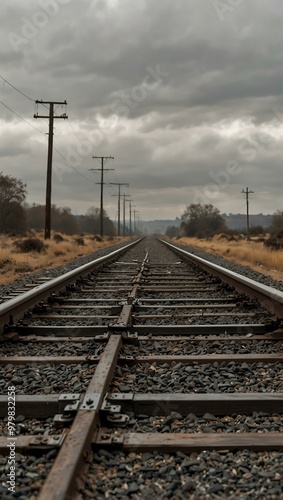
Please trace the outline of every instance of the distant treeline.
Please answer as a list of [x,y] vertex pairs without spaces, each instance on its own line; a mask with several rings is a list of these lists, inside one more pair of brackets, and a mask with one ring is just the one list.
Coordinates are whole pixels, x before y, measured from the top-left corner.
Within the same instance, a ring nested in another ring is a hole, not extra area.
[[[27,193],[26,186],[22,181],[0,172],[0,233],[14,233],[18,234],[25,233],[28,229],[43,230],[45,223],[45,205],[29,205],[25,202]],[[52,204],[51,211],[51,223],[53,230],[67,234],[73,234],[88,233],[97,234],[100,230],[100,209],[95,207],[90,207],[84,215],[77,216],[73,215],[69,207],[58,207]],[[104,230],[104,234],[108,236],[112,236],[116,235],[116,230],[114,225],[105,211],[103,212]]]
[[[187,206],[182,216],[180,226],[169,225],[166,230],[166,235],[171,238],[176,237],[189,237],[206,238],[220,233],[233,234],[247,234],[246,216],[241,214],[225,216],[220,214],[219,210],[211,204],[192,204]],[[249,236],[263,235],[269,233],[274,237],[280,236],[283,231],[283,211],[278,210],[272,215],[265,216],[261,214],[250,216],[249,225]],[[234,228],[226,222],[234,221]],[[259,223],[265,221],[264,225]]]

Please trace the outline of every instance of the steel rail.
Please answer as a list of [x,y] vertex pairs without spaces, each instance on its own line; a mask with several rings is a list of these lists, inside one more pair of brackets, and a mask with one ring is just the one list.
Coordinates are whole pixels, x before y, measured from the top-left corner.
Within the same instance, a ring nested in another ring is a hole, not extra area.
[[[180,335],[186,336],[199,335],[220,335],[235,334],[240,335],[269,333],[271,331],[277,330],[277,324],[249,323],[239,323],[235,324],[226,324],[182,325],[139,325],[129,326],[127,331],[133,334],[136,333],[140,335],[149,334],[161,336]],[[51,334],[56,336],[71,337],[92,337],[100,334],[107,335],[108,327],[103,325],[99,326],[80,326],[76,325],[60,326],[33,326],[17,325],[12,329],[19,334],[24,335],[38,335]]]
[[86,391],[84,400],[85,402],[80,408],[58,454],[38,497],[39,500],[65,500],[68,498],[73,498],[72,493],[74,492],[75,482],[81,465],[83,461],[83,456],[88,447],[91,442],[92,436],[99,427],[99,412],[109,385],[113,377],[119,352],[122,346],[122,340],[120,335],[113,335],[108,342],[108,343]]
[[12,320],[39,301],[45,299],[51,294],[62,289],[66,286],[75,282],[78,278],[87,274],[96,268],[108,262],[122,254],[141,241],[143,239],[141,238],[123,247],[112,252],[105,256],[96,259],[90,262],[68,272],[43,284],[36,286],[31,290],[9,300],[0,305],[0,331],[7,324],[11,324]]
[[[136,364],[153,363],[160,364],[176,362],[175,363],[189,364],[196,363],[200,364],[215,363],[228,363],[232,362],[241,364],[245,362],[249,364],[257,362],[268,363],[283,362],[283,353],[279,353],[263,354],[225,354],[193,355],[188,354],[184,355],[180,354],[174,355],[161,355],[135,356],[121,356],[117,362],[131,366]],[[86,362],[92,365],[99,364],[100,356],[44,356],[19,356],[15,355],[4,357],[0,356],[0,366],[4,366],[9,364],[18,365],[30,365],[33,363],[40,365],[50,363],[55,365],[62,364],[70,365]]]
[[242,292],[245,292],[250,295],[253,294],[265,308],[280,317],[283,317],[283,292],[280,291],[274,288],[257,282],[240,274],[224,268],[216,264],[210,262],[176,246],[164,240],[158,238],[159,241],[169,248],[171,248],[174,252],[199,265],[210,273],[214,274],[233,286],[238,290]]
[[[271,341],[276,342],[283,339],[283,330],[278,330],[272,333],[239,335],[235,336],[232,335],[218,336],[210,334],[209,336],[195,336],[189,341],[192,343],[199,343],[209,339],[210,343],[216,341],[222,343],[229,342],[240,343],[244,341],[249,342],[250,340],[263,341]],[[62,336],[52,336],[52,337],[36,335],[31,335],[27,337],[21,337],[21,343],[25,343],[27,344],[34,341],[39,342],[44,344],[49,343],[54,344],[58,344],[71,341],[75,344],[85,342],[88,338],[85,336],[78,337]],[[154,341],[159,342],[166,341],[171,342],[188,341],[187,337],[183,335],[177,336],[166,336],[165,338],[161,336],[154,336]],[[92,338],[94,341],[102,343],[109,338],[110,333],[108,332],[106,336],[102,335],[93,336]],[[152,337],[144,336],[137,336],[137,341],[152,342]],[[7,341],[8,335],[0,337],[0,341],[3,340]]]

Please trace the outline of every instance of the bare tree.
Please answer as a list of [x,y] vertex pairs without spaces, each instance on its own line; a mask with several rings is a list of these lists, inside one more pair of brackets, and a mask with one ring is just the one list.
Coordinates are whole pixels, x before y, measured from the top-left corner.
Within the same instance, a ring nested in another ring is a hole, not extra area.
[[22,181],[8,175],[4,175],[1,171],[0,176],[0,233],[17,232],[24,232],[27,227],[25,210],[23,206],[27,194],[26,185]]
[[272,218],[272,222],[270,228],[270,233],[274,234],[272,235],[276,235],[279,233],[283,233],[283,212],[282,210],[278,210],[273,214]]
[[208,237],[218,233],[223,232],[227,229],[224,218],[221,216],[220,212],[217,208],[210,204],[200,205],[202,204],[192,204],[187,206],[182,216],[181,233],[183,236]]

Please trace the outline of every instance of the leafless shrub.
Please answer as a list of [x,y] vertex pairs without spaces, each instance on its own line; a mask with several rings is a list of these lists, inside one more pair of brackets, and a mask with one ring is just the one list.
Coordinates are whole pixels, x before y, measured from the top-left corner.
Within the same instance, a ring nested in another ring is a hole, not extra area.
[[65,241],[65,240],[61,234],[59,233],[55,233],[53,236],[53,240],[57,243]]
[[33,271],[33,268],[27,263],[24,262],[19,265],[15,267],[14,272],[17,273],[22,273],[29,272]]
[[10,264],[12,264],[13,260],[12,262],[12,259],[8,258],[5,258],[1,259],[0,257],[0,269],[2,269],[6,266]]
[[271,237],[264,241],[264,245],[268,248],[272,249],[273,250],[279,251],[283,249],[283,238],[281,237],[271,236]]
[[79,237],[76,237],[74,241],[75,241],[76,244],[80,246],[84,246],[85,244],[84,238],[81,236],[77,236]]
[[92,239],[95,241],[102,242],[103,240],[103,238],[102,237],[98,235],[94,235]]
[[41,253],[45,253],[47,247],[48,246],[43,243],[43,241],[38,238],[26,238],[28,239],[14,241],[14,244],[19,252],[26,253],[34,252]]

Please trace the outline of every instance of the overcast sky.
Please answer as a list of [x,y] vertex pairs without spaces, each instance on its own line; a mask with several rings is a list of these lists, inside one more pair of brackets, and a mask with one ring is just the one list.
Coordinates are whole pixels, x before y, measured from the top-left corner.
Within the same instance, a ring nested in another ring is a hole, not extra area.
[[[48,119],[34,119],[33,114],[48,115],[48,109],[34,104],[34,100],[67,102],[67,106],[56,107],[56,117],[67,112],[68,120],[55,119],[52,202],[59,206],[69,206],[74,213],[84,213],[91,205],[100,206],[100,171],[89,171],[101,164],[91,156],[114,156],[106,165],[105,183],[130,183],[130,188],[121,188],[121,192],[129,193],[142,219],[173,219],[181,216],[186,206],[194,202],[211,203],[226,213],[245,213],[245,197],[240,191],[247,187],[255,193],[250,195],[250,213],[272,213],[283,208],[282,192],[283,186],[283,10],[281,0],[59,0],[1,0],[1,60],[0,171],[23,180],[27,185],[29,203],[45,203]],[[117,218],[117,186],[104,185],[104,206],[111,218]],[[9,83],[25,94],[19,94]]]

